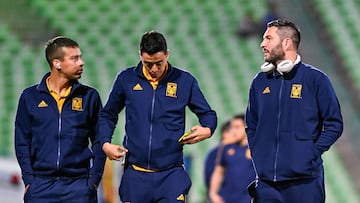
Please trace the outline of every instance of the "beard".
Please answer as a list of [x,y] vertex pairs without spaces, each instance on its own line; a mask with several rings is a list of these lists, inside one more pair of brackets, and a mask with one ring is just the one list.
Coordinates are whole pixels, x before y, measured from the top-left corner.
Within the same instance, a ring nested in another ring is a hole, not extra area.
[[[264,58],[265,62],[268,62],[273,64],[277,64],[278,61],[280,61],[284,60],[285,55],[284,50],[283,52],[280,42],[279,44],[269,51],[267,49],[266,53],[268,53],[268,57],[263,56],[265,57]],[[265,52],[264,53],[265,55]]]

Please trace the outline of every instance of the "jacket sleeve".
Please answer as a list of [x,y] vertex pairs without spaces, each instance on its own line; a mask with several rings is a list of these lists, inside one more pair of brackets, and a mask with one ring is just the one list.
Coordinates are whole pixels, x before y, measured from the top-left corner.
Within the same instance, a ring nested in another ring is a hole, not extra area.
[[121,83],[120,74],[118,74],[118,75],[114,82],[111,90],[110,91],[108,98],[104,107],[100,113],[99,124],[99,131],[101,147],[105,142],[111,142],[113,134],[114,131],[118,120],[118,116],[121,110],[124,108],[125,104],[125,100],[123,92],[121,88]]
[[100,142],[100,137],[97,130],[98,130],[99,124],[99,115],[102,108],[102,103],[99,94],[96,92],[93,97],[93,103],[92,107],[93,107],[91,114],[92,114],[92,123],[91,127],[93,128],[92,133],[91,139],[92,145],[92,150],[94,154],[93,163],[90,169],[90,175],[89,179],[90,183],[94,184],[98,187],[100,180],[101,180],[104,168],[106,157],[105,153],[102,150],[102,146]]
[[317,155],[320,155],[329,149],[332,144],[341,136],[343,129],[343,121],[340,106],[334,89],[329,79],[326,75],[322,75],[322,78],[315,80],[317,87],[316,91],[317,99],[320,111],[320,115],[322,123],[322,130],[318,139],[315,144],[317,153]]
[[258,117],[256,107],[256,103],[254,94],[254,90],[253,83],[250,88],[247,107],[245,116],[245,120],[246,126],[245,128],[248,139],[249,146],[252,146],[254,135],[255,137],[256,127],[257,129]]
[[216,128],[217,124],[217,116],[215,111],[211,109],[211,108],[200,89],[200,88],[195,78],[191,89],[191,97],[189,105],[190,110],[196,114],[199,120],[199,123],[204,127],[209,127],[211,130],[211,134],[213,134]]
[[25,185],[31,184],[33,177],[33,173],[31,161],[31,139],[32,135],[31,130],[31,119],[28,111],[26,105],[26,100],[23,92],[19,100],[18,107],[15,120],[15,141],[14,139],[16,157],[21,169],[22,175],[23,180]]

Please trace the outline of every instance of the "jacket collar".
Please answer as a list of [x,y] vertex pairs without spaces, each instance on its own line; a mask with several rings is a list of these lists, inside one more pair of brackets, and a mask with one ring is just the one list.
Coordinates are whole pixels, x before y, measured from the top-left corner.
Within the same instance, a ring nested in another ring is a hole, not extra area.
[[[146,79],[146,78],[143,73],[142,69],[143,65],[141,61],[137,64],[138,65],[134,67],[134,71],[136,72],[137,76],[142,78]],[[168,69],[167,73],[163,78],[162,80],[166,80],[173,71],[173,67],[172,66],[169,62],[167,62],[168,64]]]
[[272,76],[273,77],[275,78],[283,76],[286,79],[290,79],[294,77],[296,73],[298,68],[299,68],[302,63],[301,61],[296,64],[294,66],[289,72],[283,74],[283,75],[279,72],[276,70],[275,70],[271,72]]
[[[37,90],[41,92],[45,92],[49,93],[49,91],[47,87],[46,82],[47,78],[50,76],[50,72],[49,72],[45,74],[41,80],[37,87]],[[78,80],[74,80],[72,83],[72,87],[73,86],[70,94],[75,91],[75,90],[81,86],[81,83],[78,82]]]

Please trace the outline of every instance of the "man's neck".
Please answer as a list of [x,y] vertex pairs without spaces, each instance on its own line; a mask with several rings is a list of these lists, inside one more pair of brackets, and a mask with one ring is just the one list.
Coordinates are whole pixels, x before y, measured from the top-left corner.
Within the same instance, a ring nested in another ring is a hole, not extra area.
[[66,80],[63,78],[49,76],[48,81],[48,83],[49,87],[59,95],[63,95],[66,91],[71,85],[72,84],[68,81],[70,80]]

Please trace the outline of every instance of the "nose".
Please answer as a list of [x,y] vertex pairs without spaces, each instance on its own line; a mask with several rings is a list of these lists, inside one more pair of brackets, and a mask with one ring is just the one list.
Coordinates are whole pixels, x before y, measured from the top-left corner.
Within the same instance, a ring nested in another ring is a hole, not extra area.
[[85,64],[84,60],[82,59],[80,59],[80,66],[82,66],[82,68]]
[[262,40],[261,44],[260,42],[260,47],[263,48],[264,48],[265,44],[264,46],[264,40]]
[[157,71],[158,69],[158,65],[154,63],[155,64],[151,64],[151,66],[149,68],[150,71]]
[[156,64],[151,64],[150,68],[149,66],[150,70],[153,70],[154,66],[156,68],[157,67]]

